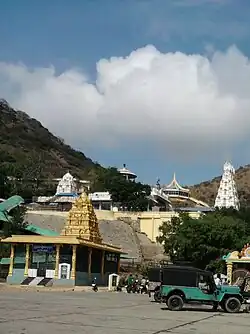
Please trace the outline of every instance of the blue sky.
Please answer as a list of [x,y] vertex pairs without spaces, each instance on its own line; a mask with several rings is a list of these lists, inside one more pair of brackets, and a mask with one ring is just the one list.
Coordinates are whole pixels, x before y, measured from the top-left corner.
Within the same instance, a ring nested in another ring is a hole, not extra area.
[[[188,55],[199,54],[208,56],[216,50],[226,51],[231,45],[235,45],[246,57],[250,56],[250,31],[249,27],[250,5],[249,0],[153,0],[149,1],[145,0],[50,0],[38,1],[26,0],[18,1],[10,0],[1,2],[0,7],[1,12],[0,31],[1,42],[0,55],[0,62],[11,64],[23,64],[30,68],[41,68],[54,67],[56,75],[73,68],[83,72],[89,82],[94,83],[97,75],[96,66],[100,59],[109,59],[113,57],[127,57],[132,51],[150,44],[162,53],[181,52]],[[79,137],[66,136],[71,143],[93,159],[107,165],[114,165],[118,166],[124,163],[140,176],[141,181],[153,183],[158,177],[166,183],[170,180],[174,171],[181,183],[188,184],[197,183],[220,174],[223,161],[227,158],[232,159],[235,167],[249,163],[248,146],[245,139],[232,148],[228,145],[221,149],[218,157],[210,159],[204,151],[193,155],[190,159],[181,157],[172,150],[156,149],[156,143],[152,144],[151,140],[132,140],[125,136],[119,146],[113,145],[104,148],[99,145],[84,145]],[[9,91],[6,97],[15,105],[16,98]],[[51,129],[61,136],[65,135],[53,125]],[[45,125],[50,128],[49,120],[46,118]],[[42,113],[39,119],[43,121]]]

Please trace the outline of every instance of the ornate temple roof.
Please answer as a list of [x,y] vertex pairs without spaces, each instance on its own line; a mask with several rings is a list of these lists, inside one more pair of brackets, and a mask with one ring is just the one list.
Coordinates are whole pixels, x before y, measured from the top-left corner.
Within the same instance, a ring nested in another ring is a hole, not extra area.
[[96,243],[101,243],[102,239],[100,234],[96,215],[93,207],[86,193],[82,193],[76,200],[73,204],[71,209],[69,212],[67,221],[61,233],[62,236],[73,236],[83,238]]
[[240,205],[238,196],[237,189],[234,179],[235,170],[231,163],[227,161],[226,161],[223,167],[223,174],[220,183],[214,206],[220,208],[229,208],[231,207],[237,210],[239,209]]
[[67,194],[77,194],[77,186],[73,176],[68,172],[62,177],[62,178],[59,182],[56,191],[56,195],[61,195],[66,193]]
[[166,185],[163,186],[164,190],[166,189],[167,190],[177,190],[185,192],[189,192],[190,190],[181,186],[178,182],[177,183],[175,172],[173,178],[173,179],[170,184]]

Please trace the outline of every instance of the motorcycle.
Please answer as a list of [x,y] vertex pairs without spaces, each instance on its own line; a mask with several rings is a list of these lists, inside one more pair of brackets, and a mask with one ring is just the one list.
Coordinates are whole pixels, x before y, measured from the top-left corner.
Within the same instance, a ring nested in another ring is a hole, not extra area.
[[141,294],[145,293],[143,294],[148,294],[148,286],[146,285],[142,285],[140,286],[140,290]]
[[125,286],[127,293],[131,293],[132,289],[132,285],[127,285]]
[[139,282],[137,279],[132,285],[132,292],[135,293],[140,293],[140,287]]
[[91,286],[92,284],[92,289],[95,293],[96,292],[98,291],[98,287],[96,283],[96,279],[93,280]]

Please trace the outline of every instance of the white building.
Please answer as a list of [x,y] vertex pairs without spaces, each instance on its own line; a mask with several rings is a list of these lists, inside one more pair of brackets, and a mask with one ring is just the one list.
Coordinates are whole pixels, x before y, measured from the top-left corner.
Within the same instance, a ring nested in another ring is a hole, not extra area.
[[127,181],[135,181],[135,180],[137,177],[137,175],[129,170],[129,169],[126,168],[126,163],[125,165],[124,163],[123,168],[118,169],[118,172],[125,177]]
[[215,202],[215,207],[222,208],[233,208],[237,210],[239,210],[240,205],[239,202],[238,195],[235,182],[234,179],[235,170],[233,166],[229,162],[225,162],[223,169],[223,173],[218,191]]

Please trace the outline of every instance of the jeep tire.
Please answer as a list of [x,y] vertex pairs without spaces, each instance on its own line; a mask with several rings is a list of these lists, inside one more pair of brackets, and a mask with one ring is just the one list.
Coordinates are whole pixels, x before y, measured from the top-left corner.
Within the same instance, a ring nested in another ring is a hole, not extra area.
[[237,313],[239,312],[241,308],[241,304],[240,300],[236,297],[229,297],[229,298],[225,300],[224,307],[225,307],[225,311],[229,313]]
[[179,295],[173,295],[169,297],[167,301],[167,305],[169,310],[174,311],[179,311],[183,308],[184,302],[181,296]]

